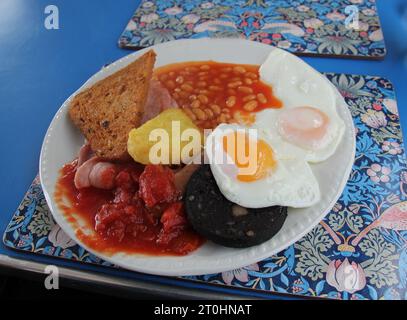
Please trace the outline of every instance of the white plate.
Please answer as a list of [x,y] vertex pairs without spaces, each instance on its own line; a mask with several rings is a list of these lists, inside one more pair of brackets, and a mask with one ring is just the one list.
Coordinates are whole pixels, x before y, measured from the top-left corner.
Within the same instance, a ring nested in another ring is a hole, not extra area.
[[[64,102],[52,121],[46,134],[41,151],[40,162],[40,175],[41,183],[47,202],[56,221],[69,236],[89,251],[105,260],[122,267],[136,271],[153,274],[178,276],[183,275],[194,275],[215,273],[242,267],[269,257],[291,245],[302,237],[321,221],[331,209],[339,197],[346,183],[353,164],[355,148],[355,134],[352,118],[347,106],[338,93],[338,112],[346,125],[345,135],[334,156],[320,164],[311,166],[318,179],[322,193],[322,199],[317,205],[304,209],[289,209],[288,216],[282,229],[270,240],[260,245],[244,249],[233,249],[220,246],[208,242],[197,250],[186,256],[179,257],[165,256],[150,256],[135,254],[117,253],[111,256],[96,251],[88,247],[79,241],[75,234],[75,230],[58,208],[53,198],[54,191],[60,168],[66,163],[75,158],[83,141],[83,137],[70,121],[67,112],[69,103],[73,95]],[[181,40],[169,42],[152,47],[157,54],[156,67],[171,63],[187,61],[212,60],[223,62],[250,64],[261,64],[272,50],[281,50],[260,43],[235,39],[201,39],[197,40]],[[151,48],[147,48],[131,54],[111,64],[91,77],[76,93],[115,72],[136,59]],[[81,227],[86,234],[90,231],[85,227]]]

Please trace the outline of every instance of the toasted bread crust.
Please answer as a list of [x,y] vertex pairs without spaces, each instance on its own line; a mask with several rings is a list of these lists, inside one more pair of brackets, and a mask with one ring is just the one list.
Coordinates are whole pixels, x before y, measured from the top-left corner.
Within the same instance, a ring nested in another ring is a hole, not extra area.
[[81,131],[89,142],[92,149],[98,156],[112,160],[124,160],[128,158],[127,147],[128,134],[131,129],[139,126],[143,113],[156,56],[155,52],[150,50],[138,59],[122,69],[106,78],[98,82],[91,87],[81,92],[74,97],[69,107],[69,113],[70,117],[74,123]]

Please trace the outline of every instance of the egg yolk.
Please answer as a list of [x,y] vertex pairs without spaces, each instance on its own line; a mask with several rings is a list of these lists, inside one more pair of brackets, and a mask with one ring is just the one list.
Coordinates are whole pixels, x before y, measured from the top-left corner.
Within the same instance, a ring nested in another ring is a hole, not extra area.
[[244,182],[254,182],[267,176],[276,163],[274,159],[273,152],[269,145],[261,139],[257,140],[250,139],[246,133],[242,132],[233,132],[233,133],[223,136],[223,149],[230,157],[238,169],[237,180]]
[[327,142],[327,137],[329,122],[329,118],[325,113],[318,109],[311,107],[296,107],[298,108],[289,109],[285,111],[279,116],[278,127],[279,132],[284,139],[289,142],[302,148],[312,150],[318,150],[326,146]]

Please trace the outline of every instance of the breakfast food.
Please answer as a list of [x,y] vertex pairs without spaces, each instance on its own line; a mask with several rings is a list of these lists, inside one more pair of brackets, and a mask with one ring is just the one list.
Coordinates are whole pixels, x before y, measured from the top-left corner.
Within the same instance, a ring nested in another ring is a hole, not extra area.
[[139,125],[143,114],[151,77],[155,60],[155,52],[151,50],[124,68],[79,93],[75,96],[70,104],[69,111],[70,118],[81,131],[89,142],[92,149],[98,156],[110,159],[124,159],[128,158],[127,147],[127,136],[129,131],[133,128]]
[[[109,189],[102,189],[95,187],[89,187],[81,189],[76,188],[73,182],[77,167],[76,160],[62,167],[62,174],[58,184],[56,199],[64,213],[69,216],[79,215],[83,221],[91,225],[96,233],[90,234],[77,233],[77,237],[84,243],[96,250],[111,254],[121,251],[160,255],[185,255],[196,249],[203,243],[203,239],[192,230],[185,216],[183,202],[179,201],[181,195],[175,186],[174,175],[170,169],[159,165],[149,165],[144,167],[133,162],[117,164],[114,185]],[[72,206],[61,205],[67,201],[71,202]]]
[[154,78],[160,81],[169,92],[177,103],[200,128],[214,128],[221,123],[240,122],[251,123],[255,120],[254,113],[268,108],[279,108],[283,105],[274,95],[271,87],[259,79],[259,65],[242,65],[209,61],[189,62],[172,64],[158,68],[154,73]]
[[[323,162],[334,153],[344,133],[344,124],[336,109],[340,97],[325,78],[296,58],[275,48],[261,66],[210,61],[198,61],[169,64],[153,70],[155,55],[153,51],[149,51],[123,69],[77,94],[72,100],[69,111],[70,118],[88,140],[79,152],[78,158],[64,167],[57,185],[56,197],[66,215],[82,217],[95,231],[91,234],[79,234],[77,238],[90,247],[107,253],[126,252],[159,255],[185,255],[200,247],[206,239],[227,247],[244,248],[258,245],[273,238],[281,229],[291,208],[311,207],[321,199],[321,191],[311,163]],[[66,206],[64,199],[68,199],[73,206]]]
[[224,246],[240,248],[253,246],[264,242],[273,237],[281,228],[287,216],[287,208],[281,206],[265,207],[257,209],[245,208],[226,199],[219,189],[210,169],[209,165],[203,165],[200,169],[195,172],[188,183],[185,198],[185,208],[188,219],[195,230],[206,238],[216,243]]
[[[339,116],[336,109],[338,99],[342,99],[330,83],[324,76],[317,72],[300,59],[283,51],[273,50],[261,67],[259,71],[261,79],[270,84],[276,97],[282,101],[284,108],[278,110],[274,109],[268,109],[258,113],[254,126],[263,129],[272,140],[279,153],[284,157],[297,158],[303,158],[312,163],[324,161],[333,154],[342,138],[345,127],[343,120]],[[275,73],[279,75],[278,79],[274,77]]]
[[143,115],[140,124],[143,124],[149,120],[159,115],[163,111],[167,109],[174,108],[178,108],[177,102],[173,99],[168,90],[167,91],[160,81],[153,79],[150,82],[148,94],[146,103],[145,103]]
[[[173,164],[188,163],[190,159],[187,155],[183,156],[181,152],[186,145],[190,144],[191,148],[197,150],[201,150],[201,136],[198,128],[183,110],[174,108],[163,110],[157,117],[149,120],[138,128],[134,128],[129,132],[127,150],[131,157],[137,162],[144,164],[149,164],[156,160],[163,164]],[[181,139],[184,133],[186,136],[189,132],[198,136],[194,141],[189,142],[189,139]],[[150,149],[155,146],[160,147],[160,154],[156,155],[155,151]],[[165,133],[165,135],[168,141],[159,141]],[[175,144],[179,146],[176,148],[172,148]]]
[[[78,162],[75,174],[74,181],[76,189],[81,189],[93,186],[100,189],[110,189],[114,187],[115,183],[115,178],[117,174],[117,166],[112,163],[104,161],[100,157],[93,156],[88,159],[82,163]],[[86,148],[87,145],[82,148]]]
[[[257,150],[252,160],[254,164],[253,173],[241,174],[242,169],[249,165],[249,160],[243,163],[239,162],[237,153],[246,154],[248,150],[238,150],[242,142],[235,141],[234,154],[230,155],[226,138],[231,137],[236,140],[236,136],[248,132],[241,125],[233,124],[222,124],[215,129],[207,139],[205,150],[208,155],[211,170],[222,193],[227,199],[244,207],[251,208],[260,208],[278,205],[298,208],[311,206],[320,200],[320,192],[318,183],[308,163],[303,159],[296,158],[286,159],[276,152],[274,146],[262,132],[258,131],[257,137],[247,137],[246,142],[242,143],[249,149],[252,144]],[[218,156],[227,157],[229,161],[216,161]]]

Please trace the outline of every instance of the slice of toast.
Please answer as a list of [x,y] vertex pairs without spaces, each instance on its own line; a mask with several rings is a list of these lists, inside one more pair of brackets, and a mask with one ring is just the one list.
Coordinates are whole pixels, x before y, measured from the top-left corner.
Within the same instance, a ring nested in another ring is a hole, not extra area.
[[89,88],[81,92],[74,97],[69,107],[69,113],[70,117],[74,123],[81,131],[89,142],[92,149],[98,156],[111,160],[124,160],[128,158],[127,147],[128,134],[131,129],[139,126],[143,113],[156,56],[154,51],[150,50],[132,63],[117,72],[98,82]]

